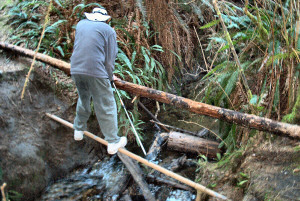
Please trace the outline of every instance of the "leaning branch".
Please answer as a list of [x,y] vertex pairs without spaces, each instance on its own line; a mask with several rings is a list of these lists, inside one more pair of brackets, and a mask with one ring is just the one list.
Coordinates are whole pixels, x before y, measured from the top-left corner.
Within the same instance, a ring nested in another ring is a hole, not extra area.
[[[128,92],[134,94],[145,97],[181,108],[182,108],[195,113],[208,116],[222,120],[231,123],[237,124],[246,127],[269,132],[279,135],[287,137],[296,139],[300,139],[300,126],[276,121],[266,118],[261,117],[254,115],[239,112],[214,106],[203,103],[198,102],[185,98],[161,91],[128,82],[119,79],[115,80],[115,84],[118,88]],[[43,62],[51,65],[64,71],[65,73],[70,74],[70,64],[60,60],[52,58],[48,56],[42,54],[38,54],[37,59]],[[33,51],[12,45],[0,42],[0,48],[10,50],[28,57],[33,57],[34,53]]]

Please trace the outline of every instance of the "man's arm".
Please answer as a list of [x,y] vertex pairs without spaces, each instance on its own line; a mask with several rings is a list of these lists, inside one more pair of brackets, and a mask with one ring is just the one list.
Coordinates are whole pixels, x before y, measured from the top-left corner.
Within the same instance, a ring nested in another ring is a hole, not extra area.
[[115,65],[115,61],[117,54],[118,50],[116,38],[116,34],[114,31],[114,33],[110,35],[107,41],[106,56],[106,58],[105,67],[109,77],[110,82],[111,81],[113,81],[113,73]]

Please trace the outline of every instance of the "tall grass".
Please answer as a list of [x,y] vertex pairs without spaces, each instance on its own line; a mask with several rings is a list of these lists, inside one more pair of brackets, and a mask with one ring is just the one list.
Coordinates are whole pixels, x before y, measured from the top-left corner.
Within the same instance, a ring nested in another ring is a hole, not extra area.
[[[220,1],[219,5],[221,9],[221,16],[228,30],[230,39],[231,39],[238,54],[238,58],[241,64],[242,69],[246,76],[253,95],[251,99],[246,98],[247,90],[243,85],[239,76],[237,63],[233,58],[228,39],[219,25],[214,21],[208,24],[203,28],[214,28],[215,32],[211,35],[209,44],[206,50],[217,52],[219,56],[216,58],[215,66],[204,78],[209,84],[205,94],[204,102],[224,107],[232,107],[236,108],[240,111],[270,118],[281,120],[284,115],[290,112],[295,104],[297,89],[299,85],[299,79],[300,61],[299,56],[300,50],[299,31],[297,31],[297,24],[299,20],[299,3],[296,1],[270,1],[268,0],[263,2],[253,1],[253,5],[246,1],[244,6],[240,7],[228,2]],[[236,126],[225,125],[227,129],[222,129],[225,141],[230,139],[231,141],[228,151],[232,151],[232,148],[239,144],[242,137],[243,132],[239,131],[240,136],[236,135]],[[250,132],[244,130],[244,134]],[[292,114],[296,113],[294,108]],[[224,47],[219,49],[222,44]]]

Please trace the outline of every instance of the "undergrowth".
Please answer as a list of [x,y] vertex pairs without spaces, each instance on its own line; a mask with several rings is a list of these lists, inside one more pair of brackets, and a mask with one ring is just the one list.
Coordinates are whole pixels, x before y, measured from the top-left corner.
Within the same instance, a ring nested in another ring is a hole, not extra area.
[[[147,21],[143,20],[139,17],[138,13],[131,18],[135,18],[136,24],[131,24],[128,28],[129,19],[125,17],[121,20],[113,19],[111,24],[116,30],[118,34],[118,51],[114,73],[122,79],[138,84],[162,90],[167,89],[167,77],[165,69],[157,57],[157,53],[163,53],[165,50],[159,45],[155,44],[151,44],[158,33],[153,31]],[[83,3],[80,1],[54,0],[50,15],[50,22],[46,25],[45,34],[39,49],[41,53],[47,54],[53,57],[57,57],[68,61],[71,55],[74,41],[76,23],[84,17],[83,13],[91,11],[93,7],[103,7],[98,3],[93,2],[89,3]],[[36,48],[42,31],[44,15],[43,14],[49,3],[48,1],[42,1],[34,0],[28,1],[17,2],[8,12],[9,17],[8,24],[15,28],[11,38],[15,45],[21,45],[32,50]],[[124,135],[127,135],[132,129],[116,95],[116,100],[119,110],[119,128]],[[129,112],[134,124],[138,131],[141,131],[140,125],[143,123],[140,119],[138,111],[137,102],[133,106],[133,110]],[[121,91],[122,98],[131,99],[130,95],[124,91]]]
[[[292,0],[290,1],[266,1],[262,2],[252,1],[251,5],[247,0],[243,6],[234,5],[233,3],[220,1],[218,4],[222,9],[222,18],[227,28],[235,49],[238,54],[238,58],[250,86],[253,96],[249,99],[246,88],[243,86],[236,62],[233,58],[226,34],[219,24],[219,19],[216,19],[201,28],[216,30],[211,35],[206,51],[211,51],[217,54],[214,61],[214,66],[203,78],[208,84],[203,101],[210,104],[219,106],[274,119],[281,120],[283,116],[292,110],[291,114],[285,116],[284,120],[292,122],[299,110],[298,106],[299,94],[297,96],[297,90],[299,83],[300,60],[299,56],[300,50],[299,29],[297,32],[297,23],[299,23],[299,4]],[[255,135],[255,133],[246,129],[242,129],[235,125],[229,125],[221,122],[220,129],[220,133],[227,145],[227,154],[243,146],[249,137]],[[220,147],[226,145],[221,142]]]
[[[50,22],[46,28],[46,34],[41,45],[41,52],[69,61],[74,41],[76,23],[84,17],[82,13],[91,11],[93,7],[103,5],[114,16],[111,24],[117,32],[119,49],[117,57],[115,74],[128,81],[161,90],[168,90],[171,85],[178,93],[184,81],[183,75],[193,73],[206,73],[203,79],[206,84],[205,93],[202,101],[209,104],[214,105],[281,121],[298,122],[299,100],[300,43],[299,30],[299,4],[296,0],[256,1],[247,1],[240,3],[225,1],[217,1],[221,14],[219,19],[212,1],[203,0],[197,1],[163,1],[159,0],[149,1],[104,1],[100,4],[95,1],[65,0],[55,0],[50,15]],[[16,45],[21,45],[35,50],[43,23],[43,13],[49,1],[18,1],[9,11],[10,18],[8,22],[15,30],[11,38]],[[220,143],[220,148],[225,148],[228,154],[244,146],[250,137],[256,135],[256,132],[235,125],[220,123],[220,134],[224,143]],[[121,90],[122,97],[126,99],[132,109],[130,113],[135,125],[139,127],[141,123],[137,105],[138,99],[133,103],[128,102],[133,97]],[[129,123],[119,104],[119,124],[123,134],[131,132]],[[244,75],[251,91],[250,97],[240,75]],[[234,58],[233,52],[230,46],[231,40],[238,57]],[[227,33],[221,25],[222,20],[226,27]],[[115,8],[122,4],[120,9]]]

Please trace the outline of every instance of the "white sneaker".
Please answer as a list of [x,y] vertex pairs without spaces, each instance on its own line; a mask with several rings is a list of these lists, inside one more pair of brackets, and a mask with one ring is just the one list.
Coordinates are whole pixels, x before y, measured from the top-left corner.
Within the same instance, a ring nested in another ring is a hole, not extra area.
[[83,139],[83,136],[84,132],[82,131],[75,130],[74,133],[74,139],[77,141],[79,141]]
[[127,143],[127,138],[125,137],[121,137],[119,142],[117,143],[108,143],[107,150],[108,153],[112,155],[116,153],[117,153],[118,149],[122,147],[125,147]]

